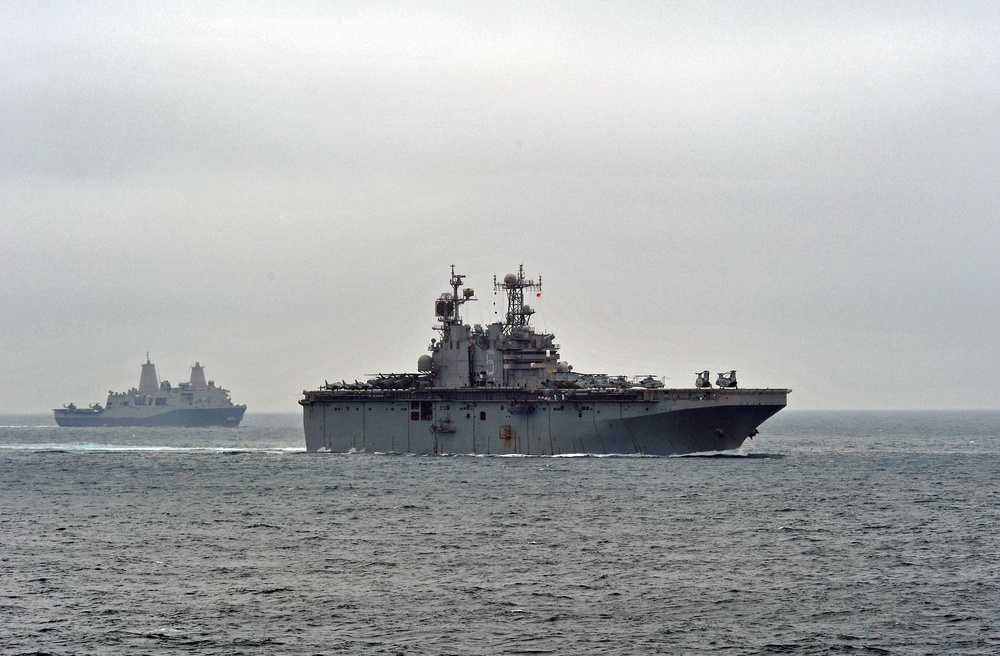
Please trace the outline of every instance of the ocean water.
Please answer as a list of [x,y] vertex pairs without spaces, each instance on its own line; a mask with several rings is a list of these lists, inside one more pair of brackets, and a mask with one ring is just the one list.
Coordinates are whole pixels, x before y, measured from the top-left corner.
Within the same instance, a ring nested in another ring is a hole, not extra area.
[[307,454],[298,416],[249,414],[240,429],[58,429],[49,416],[0,416],[0,654],[998,654],[1000,646],[1000,412],[785,412],[764,424],[760,434],[737,455],[675,458],[611,457],[504,457]]

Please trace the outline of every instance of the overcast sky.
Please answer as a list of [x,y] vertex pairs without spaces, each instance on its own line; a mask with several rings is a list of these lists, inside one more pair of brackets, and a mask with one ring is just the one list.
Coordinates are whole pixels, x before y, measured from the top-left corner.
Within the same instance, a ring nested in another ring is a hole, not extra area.
[[736,370],[742,387],[791,387],[790,408],[1000,408],[1000,192],[1000,2],[785,2],[597,3],[5,2],[0,14],[0,412],[44,412],[68,402],[104,402],[107,392],[136,386],[147,351],[163,379],[181,383],[196,360],[249,411],[297,411],[300,392],[324,382],[414,369],[434,333],[433,303],[456,265],[480,300],[466,306],[469,324],[494,319],[493,278],[523,266],[544,282],[535,320],[558,339],[562,356],[580,372],[665,375],[669,386],[691,387],[697,370]]

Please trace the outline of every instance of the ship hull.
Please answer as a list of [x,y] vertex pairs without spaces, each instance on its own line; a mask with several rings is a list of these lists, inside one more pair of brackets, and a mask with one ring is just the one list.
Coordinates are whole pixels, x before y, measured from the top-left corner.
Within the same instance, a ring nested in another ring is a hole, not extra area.
[[61,427],[238,427],[246,410],[245,406],[217,408],[175,409],[153,414],[125,413],[112,413],[107,410],[97,411],[60,409],[55,411],[55,422]]
[[302,401],[307,450],[494,455],[638,454],[663,456],[734,450],[739,448],[765,420],[786,406],[787,390],[663,390],[605,394],[539,396],[510,390],[471,390],[378,394],[310,391]]

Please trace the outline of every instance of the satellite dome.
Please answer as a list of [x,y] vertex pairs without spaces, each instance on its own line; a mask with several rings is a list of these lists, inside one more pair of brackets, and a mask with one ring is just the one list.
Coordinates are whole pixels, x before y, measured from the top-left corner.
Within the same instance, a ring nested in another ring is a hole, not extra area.
[[518,282],[518,278],[516,274],[510,273],[504,277],[504,284],[510,286],[514,285]]
[[431,356],[425,354],[418,358],[417,366],[419,372],[428,372],[432,370],[432,360]]

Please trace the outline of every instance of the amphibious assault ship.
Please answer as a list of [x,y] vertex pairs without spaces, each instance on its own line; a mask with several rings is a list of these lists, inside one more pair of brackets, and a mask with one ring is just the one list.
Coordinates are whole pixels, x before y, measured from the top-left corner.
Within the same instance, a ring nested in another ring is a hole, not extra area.
[[59,426],[69,427],[160,426],[193,427],[237,427],[244,416],[246,405],[233,405],[229,390],[216,386],[214,381],[206,381],[203,366],[197,362],[191,369],[190,380],[174,387],[166,380],[159,382],[154,364],[150,362],[147,353],[147,362],[142,365],[139,386],[126,392],[109,391],[105,407],[97,403],[85,408],[79,408],[73,403],[54,410],[55,420]]
[[737,449],[757,432],[759,425],[786,405],[788,389],[739,389],[735,371],[720,373],[713,388],[709,371],[700,372],[692,389],[671,389],[653,375],[640,378],[580,374],[560,359],[554,335],[538,332],[529,324],[534,311],[524,300],[526,290],[540,295],[541,281],[525,279],[523,264],[516,274],[507,274],[500,283],[494,277],[494,291],[506,295],[507,311],[503,319],[486,326],[465,324],[459,312],[465,303],[476,300],[474,290],[462,287],[465,276],[451,268],[450,290],[435,301],[438,337],[430,340],[429,353],[418,358],[416,373],[380,374],[364,382],[326,383],[318,389],[302,393],[303,418],[307,450],[394,452],[425,454],[623,454],[676,455]]

